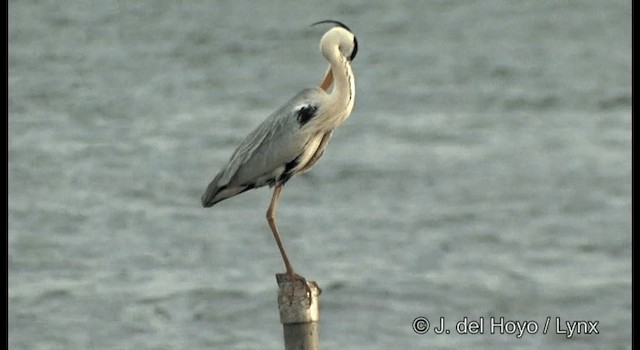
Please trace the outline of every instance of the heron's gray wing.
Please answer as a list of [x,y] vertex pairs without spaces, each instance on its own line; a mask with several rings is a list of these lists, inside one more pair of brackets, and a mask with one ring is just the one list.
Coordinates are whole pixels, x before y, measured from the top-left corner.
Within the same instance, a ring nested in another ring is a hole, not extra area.
[[248,190],[266,185],[273,185],[278,178],[284,174],[288,164],[296,159],[303,151],[312,134],[305,132],[303,127],[314,115],[320,96],[323,92],[318,89],[305,89],[268,117],[242,141],[231,157],[226,166],[220,171],[209,185],[202,198],[202,206],[210,206],[220,201]]

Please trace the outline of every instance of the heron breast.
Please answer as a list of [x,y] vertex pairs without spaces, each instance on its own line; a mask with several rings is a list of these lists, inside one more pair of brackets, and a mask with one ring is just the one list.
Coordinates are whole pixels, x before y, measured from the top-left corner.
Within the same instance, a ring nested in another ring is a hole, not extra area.
[[308,171],[307,165],[311,160],[317,152],[322,140],[322,135],[319,135],[310,139],[306,144],[301,154],[288,164],[283,176],[290,177],[300,172]]
[[320,145],[322,138],[322,134],[311,139],[307,144],[303,152],[300,156],[300,160],[299,164],[298,169],[304,168],[317,152]]

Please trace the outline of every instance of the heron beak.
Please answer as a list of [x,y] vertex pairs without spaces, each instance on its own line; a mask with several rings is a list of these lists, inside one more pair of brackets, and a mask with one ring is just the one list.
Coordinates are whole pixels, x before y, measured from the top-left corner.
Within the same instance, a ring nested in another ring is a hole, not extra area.
[[333,76],[330,66],[329,68],[319,87],[323,90],[326,91],[330,88],[333,82]]

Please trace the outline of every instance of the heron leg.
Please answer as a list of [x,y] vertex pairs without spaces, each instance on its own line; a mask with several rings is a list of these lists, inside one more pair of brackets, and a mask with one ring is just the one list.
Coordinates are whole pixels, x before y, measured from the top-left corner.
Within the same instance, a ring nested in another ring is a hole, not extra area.
[[[277,184],[274,189],[270,205],[267,211],[266,216],[269,225],[276,241],[284,262],[286,270],[286,274],[288,277],[290,282],[293,283],[297,280],[301,281],[305,287],[307,296],[310,301],[312,291],[305,278],[295,273],[288,258],[278,232],[275,221],[275,214],[277,207],[283,188],[284,184]],[[295,288],[292,291],[291,301],[293,299],[293,295]]]
[[290,263],[281,240],[276,226],[275,219],[275,214],[279,200],[281,196],[283,185],[281,184],[277,184],[274,189],[270,205],[267,211],[266,216],[268,223],[273,234],[283,259],[286,269],[286,273],[289,277],[293,279],[294,275],[294,271]]

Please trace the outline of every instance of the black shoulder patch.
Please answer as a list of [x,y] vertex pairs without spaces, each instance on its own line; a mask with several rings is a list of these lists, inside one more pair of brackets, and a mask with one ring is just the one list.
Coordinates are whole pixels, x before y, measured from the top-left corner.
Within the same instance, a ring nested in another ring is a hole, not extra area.
[[296,118],[297,120],[300,124],[302,126],[309,122],[312,118],[316,116],[317,109],[318,109],[316,106],[312,105],[306,105],[297,110],[296,113]]

